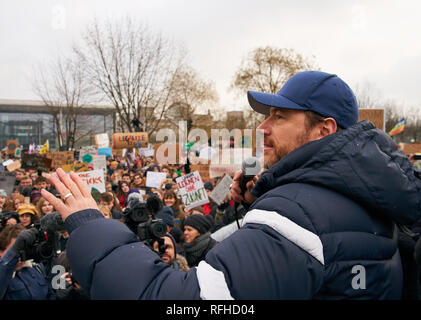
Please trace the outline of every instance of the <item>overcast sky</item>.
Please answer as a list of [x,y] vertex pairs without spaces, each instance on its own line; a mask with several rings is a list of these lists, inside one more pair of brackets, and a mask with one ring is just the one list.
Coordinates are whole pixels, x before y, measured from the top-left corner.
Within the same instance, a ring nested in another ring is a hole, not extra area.
[[79,40],[86,25],[96,18],[119,18],[129,15],[144,22],[152,29],[185,46],[189,54],[190,63],[204,79],[214,81],[220,100],[220,106],[228,110],[238,110],[247,105],[246,93],[238,97],[227,89],[242,60],[254,48],[267,45],[284,48],[292,48],[307,57],[312,57],[323,71],[337,74],[353,88],[368,83],[375,89],[375,93],[407,105],[419,105],[421,101],[421,43],[420,39],[421,23],[420,15],[421,1],[347,1],[221,0],[44,0],[40,1],[2,0],[0,4],[0,99],[38,100],[31,87],[31,81],[33,66],[43,61],[53,59],[59,53],[64,53],[69,50],[72,43]]

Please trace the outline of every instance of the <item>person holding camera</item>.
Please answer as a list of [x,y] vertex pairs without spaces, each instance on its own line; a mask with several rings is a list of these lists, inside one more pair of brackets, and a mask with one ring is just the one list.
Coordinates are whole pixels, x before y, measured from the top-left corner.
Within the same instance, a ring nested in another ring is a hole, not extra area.
[[20,224],[10,225],[5,227],[0,234],[0,299],[9,300],[54,300],[55,296],[54,292],[46,277],[44,265],[35,263],[31,260],[21,261],[20,257],[20,253],[33,245],[36,240],[38,231],[34,228],[30,229],[26,229]]
[[[241,228],[212,248],[198,265],[185,273],[174,271],[122,224],[102,216],[85,183],[73,172],[68,176],[59,168],[51,180],[63,197],[64,202],[43,191],[43,196],[53,203],[62,216],[69,234],[67,253],[73,272],[92,299],[372,299],[400,299],[402,292],[402,270],[397,239],[397,224],[412,224],[421,217],[421,182],[409,159],[399,151],[391,138],[368,121],[357,123],[359,115],[357,101],[351,89],[336,75],[315,71],[305,71],[292,76],[277,94],[248,92],[249,102],[256,111],[268,115],[258,128],[264,132],[264,162],[268,169],[257,178],[248,182],[246,190],[239,188],[246,181],[241,174],[236,174],[232,188],[233,199],[248,202],[249,210],[243,219]],[[112,274],[115,269],[127,271],[116,281]],[[244,178],[250,175],[244,171]]]
[[188,263],[186,259],[183,255],[178,253],[176,240],[174,238],[171,234],[167,233],[161,238],[164,240],[161,245],[161,249],[159,241],[155,241],[153,244],[153,250],[159,254],[163,262],[168,264],[172,269],[186,272],[190,269]]

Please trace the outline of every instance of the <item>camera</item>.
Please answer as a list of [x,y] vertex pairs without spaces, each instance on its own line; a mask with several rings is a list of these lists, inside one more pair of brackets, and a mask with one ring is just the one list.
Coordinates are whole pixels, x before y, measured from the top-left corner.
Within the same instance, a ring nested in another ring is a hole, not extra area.
[[8,219],[14,218],[18,224],[19,222],[19,216],[17,212],[11,211],[4,211],[0,213],[0,232],[6,227]]
[[163,236],[167,233],[166,224],[160,219],[155,219],[155,214],[161,210],[163,206],[162,202],[157,196],[150,196],[146,203],[140,202],[138,198],[133,198],[129,200],[128,206],[124,213],[125,221],[130,230],[136,234],[143,243],[153,249],[153,244],[156,240],[160,244]]
[[57,254],[59,246],[58,245],[58,239],[56,231],[46,230],[42,229],[40,224],[36,223],[33,228],[35,228],[38,230],[37,234],[36,239],[33,244],[22,253],[21,257],[23,261],[27,260],[32,259],[37,263],[45,262],[53,258]]

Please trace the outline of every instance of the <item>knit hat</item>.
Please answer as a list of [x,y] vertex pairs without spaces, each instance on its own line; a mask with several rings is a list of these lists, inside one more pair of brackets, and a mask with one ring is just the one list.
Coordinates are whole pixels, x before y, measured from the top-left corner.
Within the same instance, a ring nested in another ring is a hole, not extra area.
[[176,242],[174,238],[170,233],[166,233],[165,236],[166,237],[167,237],[172,241],[174,248],[174,256],[178,255],[177,254],[177,246]]
[[174,213],[172,208],[167,206],[163,206],[162,210],[160,211],[156,214],[156,218],[161,219],[162,219],[164,223],[172,227],[174,226]]
[[40,191],[36,189],[35,189],[31,192],[30,196],[31,202],[38,198],[41,198],[42,196]]
[[21,215],[25,213],[31,214],[33,215],[37,215],[37,210],[35,206],[31,204],[22,204],[17,208],[17,212],[20,216]]
[[190,226],[197,230],[200,234],[204,234],[210,230],[213,224],[211,218],[208,216],[201,215],[197,214],[188,217],[185,221],[184,226]]

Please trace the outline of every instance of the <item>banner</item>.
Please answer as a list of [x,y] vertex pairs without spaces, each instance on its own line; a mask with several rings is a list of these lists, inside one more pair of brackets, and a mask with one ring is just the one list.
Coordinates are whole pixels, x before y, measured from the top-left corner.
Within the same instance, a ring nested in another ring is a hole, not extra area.
[[113,149],[135,148],[147,147],[148,145],[148,134],[145,132],[131,132],[127,133],[115,133],[112,135],[113,145]]
[[45,172],[49,172],[51,167],[52,159],[46,158],[40,155],[36,154],[32,154],[24,153],[21,160],[22,168],[27,169],[40,170]]
[[96,192],[102,193],[105,192],[105,183],[104,172],[101,170],[92,170],[94,171],[89,171],[77,173],[82,180],[87,184],[91,191],[91,193]]
[[14,185],[16,180],[15,173],[3,171],[0,171],[0,189],[2,189],[5,191],[9,198],[10,198],[13,191]]
[[176,180],[178,187],[180,197],[181,196],[182,200],[186,207],[186,209],[192,208],[203,205],[210,202],[205,191],[201,177],[198,171],[194,172],[184,176],[178,177]]
[[217,185],[214,189],[209,196],[213,201],[219,205],[223,202],[229,193],[230,191],[230,186],[233,182],[232,178],[228,175],[225,175],[224,177]]
[[166,177],[166,173],[164,172],[159,172],[147,171],[146,182],[146,187],[159,188],[160,188],[161,183]]
[[108,159],[108,157],[112,156],[112,148],[110,147],[106,147],[108,148],[98,148],[97,153],[99,155],[105,155]]
[[65,165],[61,167],[65,172],[69,172],[72,171],[76,173],[80,172],[84,172],[89,170],[88,164],[86,163],[77,163],[75,164],[71,164]]
[[99,134],[95,135],[95,140],[97,149],[98,148],[105,148],[109,147],[109,138],[107,133],[102,133],[104,134]]
[[241,164],[225,165],[217,164],[219,165],[210,165],[209,172],[209,176],[211,179],[216,177],[220,177],[224,175],[225,174],[232,176],[234,175],[236,171],[241,170]]

